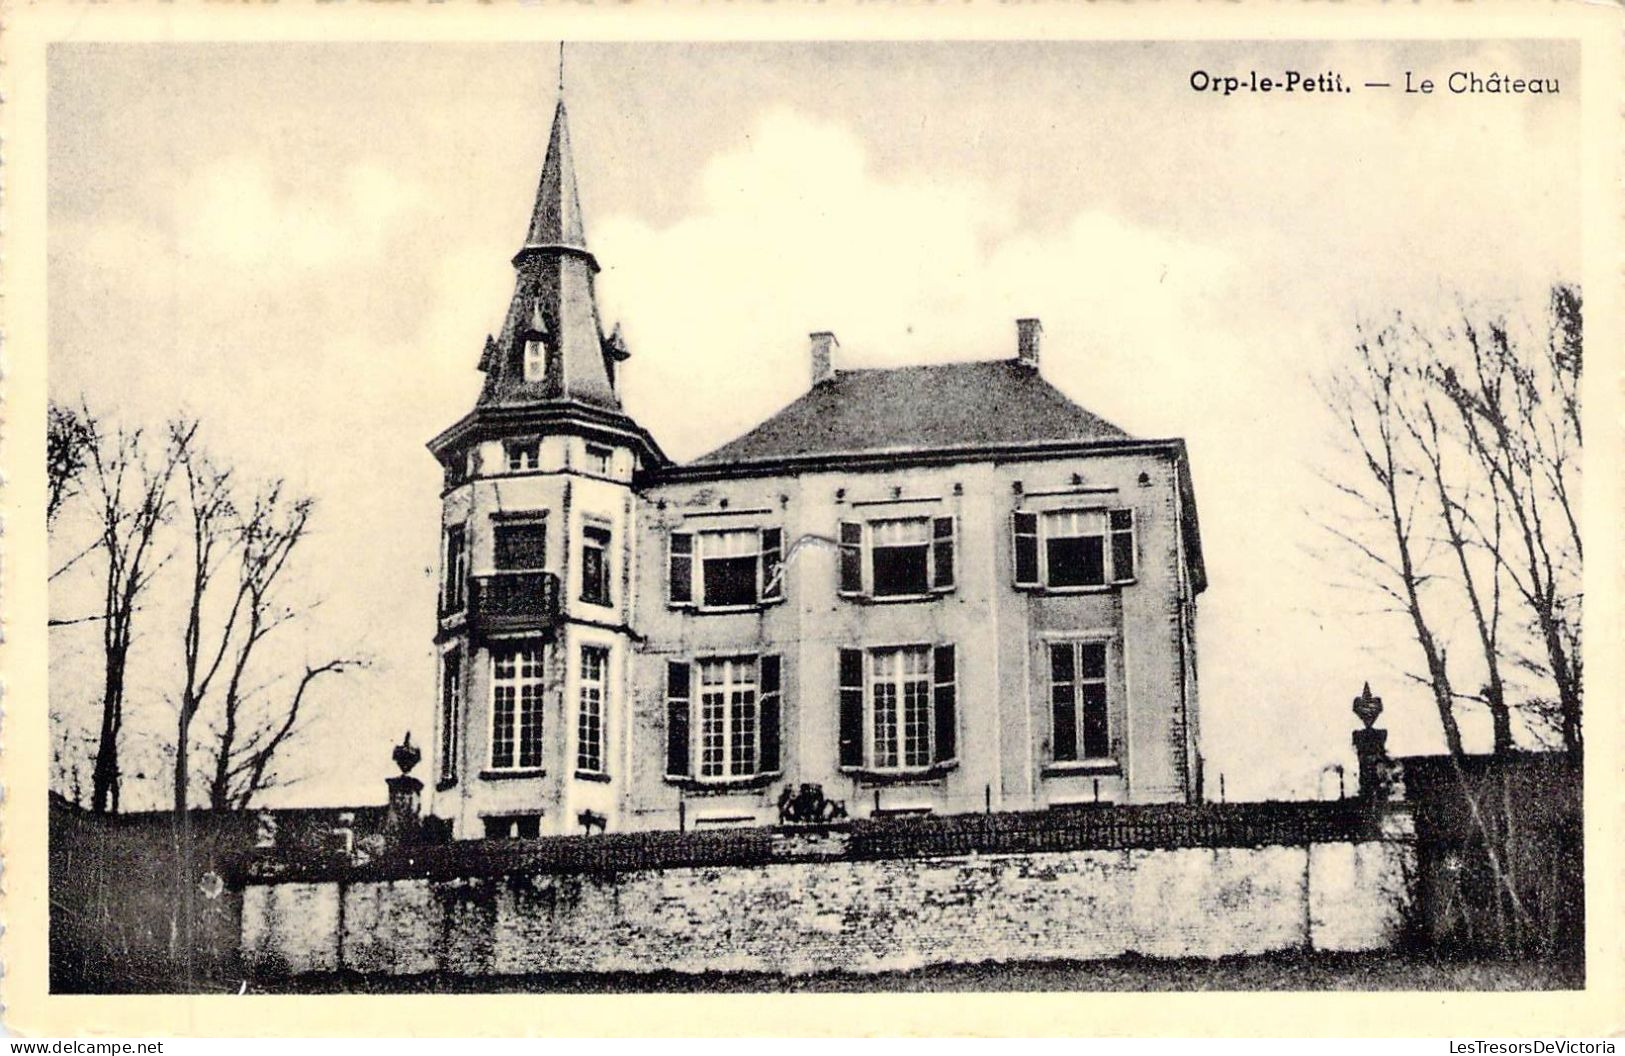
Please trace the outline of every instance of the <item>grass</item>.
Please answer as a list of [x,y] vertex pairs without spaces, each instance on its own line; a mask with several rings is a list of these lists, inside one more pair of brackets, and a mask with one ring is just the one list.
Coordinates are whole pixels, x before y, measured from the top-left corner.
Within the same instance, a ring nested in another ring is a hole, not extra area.
[[1294,953],[1209,960],[1126,957],[1103,961],[989,962],[928,967],[910,971],[869,974],[835,972],[789,977],[760,973],[565,973],[510,976],[423,975],[398,977],[337,974],[303,977],[279,983],[258,981],[248,988],[256,993],[465,993],[520,992],[575,993],[675,993],[1022,991],[1284,991],[1360,990],[1379,991],[1509,991],[1582,989],[1584,985],[1584,965],[1566,962],[1443,959],[1427,954],[1384,952],[1358,954]]

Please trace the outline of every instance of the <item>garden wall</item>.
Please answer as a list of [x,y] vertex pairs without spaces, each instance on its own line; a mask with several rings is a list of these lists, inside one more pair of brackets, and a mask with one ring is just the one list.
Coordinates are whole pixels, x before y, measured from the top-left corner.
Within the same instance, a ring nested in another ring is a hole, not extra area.
[[[632,838],[586,837],[529,846],[460,844],[332,875],[260,868],[246,878],[242,907],[242,954],[250,971],[265,976],[344,971],[395,975],[441,972],[463,975],[625,971],[872,972],[991,960],[1094,959],[1132,953],[1160,957],[1215,957],[1293,949],[1368,950],[1396,945],[1407,923],[1415,849],[1321,804],[1302,804],[1293,823],[1258,826],[1258,812],[1191,808],[1104,812],[1083,823],[1048,815],[853,824],[829,831],[755,830],[740,833],[733,862],[718,834],[661,837],[643,865],[631,860]],[[1164,846],[1064,846],[1088,842],[1125,844],[1154,829]],[[595,866],[581,865],[589,847],[599,855]],[[1267,843],[1270,832],[1301,839]],[[1266,839],[1225,840],[1249,832]]]

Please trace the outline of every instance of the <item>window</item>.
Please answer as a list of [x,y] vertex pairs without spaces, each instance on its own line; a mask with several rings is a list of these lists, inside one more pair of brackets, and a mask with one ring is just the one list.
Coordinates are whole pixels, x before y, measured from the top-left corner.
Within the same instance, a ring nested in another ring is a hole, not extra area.
[[667,720],[666,773],[672,777],[694,777],[702,781],[721,782],[777,773],[780,767],[781,681],[779,656],[766,655],[668,662],[667,682]]
[[957,744],[956,706],[957,684],[954,646],[948,645],[861,650],[843,648],[839,655],[839,756],[842,767],[890,771],[922,770],[955,759]]
[[516,769],[539,769],[542,762],[543,650],[539,641],[511,644],[498,644],[492,648],[492,720],[491,765],[493,770]]
[[540,836],[540,815],[536,814],[490,816],[483,818],[484,834],[486,839],[532,839]]
[[1107,706],[1107,643],[1102,641],[1052,643],[1049,648],[1051,680],[1052,734],[1051,746],[1053,760],[1059,762],[1111,758]]
[[546,343],[541,337],[533,335],[524,341],[524,379],[528,382],[545,380],[547,370],[546,353]]
[[697,533],[673,532],[669,539],[669,603],[675,606],[694,605],[706,610],[751,607],[783,599],[782,530],[776,527],[710,531]]
[[608,650],[598,646],[584,646],[581,651],[577,736],[577,751],[576,766],[579,771],[601,774],[604,770],[604,708]]
[[535,438],[529,439],[504,441],[505,464],[508,472],[516,472],[533,471],[539,469],[540,440]]
[[839,592],[845,596],[883,598],[919,597],[954,589],[956,529],[954,517],[889,518],[867,522],[842,522],[840,526]]
[[586,444],[586,467],[589,472],[601,475],[610,475],[612,468],[612,449],[594,444]]
[[468,570],[468,556],[465,526],[455,525],[447,528],[445,532],[444,577],[441,608],[443,614],[460,612],[465,608]]
[[533,571],[545,568],[546,523],[540,519],[497,521],[493,526],[493,559],[495,568],[500,571]]
[[612,536],[609,529],[601,526],[588,526],[583,529],[582,572],[582,584],[581,601],[606,606],[611,605],[609,589],[608,556]]
[[1109,583],[1130,583],[1135,577],[1134,511],[1126,509],[1092,509],[1044,512],[1015,511],[1012,522],[1015,582],[1018,587],[1039,587],[1062,590],[1105,586]]
[[454,650],[444,654],[442,661],[442,690],[440,744],[440,781],[445,782],[455,781],[460,746],[462,681],[460,653]]

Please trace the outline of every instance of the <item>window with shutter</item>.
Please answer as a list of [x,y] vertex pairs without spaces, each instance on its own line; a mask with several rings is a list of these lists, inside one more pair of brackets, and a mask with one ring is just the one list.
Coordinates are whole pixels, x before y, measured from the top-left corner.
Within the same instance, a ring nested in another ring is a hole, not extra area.
[[775,655],[763,655],[759,660],[760,716],[760,745],[759,766],[762,773],[771,773],[780,771],[782,704],[780,658]]
[[668,538],[668,603],[674,606],[692,605],[693,600],[693,535],[686,532],[672,531]]
[[956,531],[955,517],[933,517],[932,524],[932,579],[931,586],[934,591],[952,590],[955,580],[955,553]]
[[1035,587],[1040,586],[1038,554],[1037,514],[1029,511],[1015,511],[1012,516],[1014,571],[1015,584],[1019,587]]
[[864,656],[860,649],[840,649],[839,655],[839,761],[841,766],[858,767],[863,765],[864,737]]
[[860,522],[842,521],[839,526],[839,592],[844,595],[860,595],[863,591],[863,526]]
[[1110,511],[1109,520],[1111,551],[1112,581],[1118,583],[1132,581],[1136,577],[1135,562],[1134,513],[1128,509],[1115,509]]
[[666,773],[671,776],[685,777],[690,775],[690,691],[691,670],[688,662],[672,661],[667,663],[667,704]]
[[957,682],[955,649],[951,644],[934,648],[933,666],[934,676],[933,699],[935,735],[934,761],[940,763],[954,760],[957,755]]
[[782,528],[763,528],[761,532],[761,561],[762,601],[782,600],[784,583]]

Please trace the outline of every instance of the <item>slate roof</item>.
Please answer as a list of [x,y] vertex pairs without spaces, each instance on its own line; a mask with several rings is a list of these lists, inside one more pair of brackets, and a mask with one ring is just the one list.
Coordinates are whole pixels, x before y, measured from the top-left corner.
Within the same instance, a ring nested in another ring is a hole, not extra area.
[[1070,400],[1032,368],[1012,359],[882,369],[844,370],[820,383],[760,425],[690,463],[696,466],[717,466],[809,455],[835,455],[992,447],[1050,441],[1129,440],[1126,432]]

